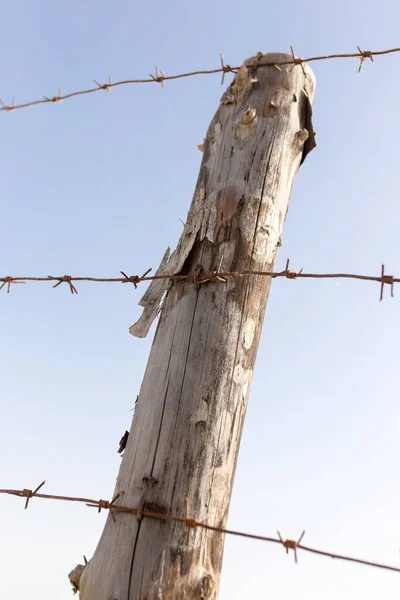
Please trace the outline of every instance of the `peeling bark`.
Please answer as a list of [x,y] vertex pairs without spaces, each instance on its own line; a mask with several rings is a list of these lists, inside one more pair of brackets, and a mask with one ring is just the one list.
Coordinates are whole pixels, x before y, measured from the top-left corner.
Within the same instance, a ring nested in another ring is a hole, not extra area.
[[[124,506],[138,507],[143,491],[142,478],[152,477],[158,480],[147,495],[147,510],[183,515],[188,496],[191,516],[222,528],[226,524],[243,424],[270,283],[267,278],[252,276],[205,283],[197,290],[191,281],[153,281],[141,301],[143,315],[130,331],[140,338],[146,334],[159,309],[162,297],[166,293],[115,490],[123,493]],[[305,65],[306,77],[301,67],[261,67],[251,74],[254,59],[248,59],[223,97],[206,135],[202,165],[186,224],[177,248],[169,258],[169,249],[159,268],[159,273],[192,273],[199,263],[207,273],[220,266],[222,270],[273,270],[294,178],[302,161],[315,144],[311,121],[311,104],[315,83],[311,70]],[[200,529],[192,530],[188,541],[186,528],[182,524],[144,519],[139,522],[132,515],[113,512],[117,521],[108,519],[94,555],[82,574],[79,586],[81,600],[188,600],[202,598],[216,600],[218,593],[224,542],[223,535]],[[267,54],[262,59],[275,62],[291,58],[281,54]]]

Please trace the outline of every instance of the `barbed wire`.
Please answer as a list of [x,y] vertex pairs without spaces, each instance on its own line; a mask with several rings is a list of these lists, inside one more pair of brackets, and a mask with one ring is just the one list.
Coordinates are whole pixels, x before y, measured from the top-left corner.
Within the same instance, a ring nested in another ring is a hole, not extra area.
[[189,502],[187,497],[185,516],[174,515],[154,512],[145,509],[145,503],[152,485],[157,481],[152,478],[142,478],[146,485],[140,504],[136,509],[116,504],[116,501],[124,495],[123,491],[116,494],[112,501],[102,500],[95,500],[90,498],[38,493],[45,484],[44,480],[35,490],[25,489],[20,490],[10,489],[0,489],[0,494],[6,494],[26,498],[24,509],[28,509],[29,501],[33,498],[82,503],[91,508],[97,508],[99,513],[103,510],[109,510],[115,521],[114,511],[133,514],[139,521],[144,517],[152,519],[180,523],[187,526],[189,536],[191,529],[200,528],[219,533],[283,545],[287,554],[293,549],[295,562],[297,563],[297,550],[302,550],[306,552],[354,563],[362,564],[367,566],[396,572],[400,572],[400,567],[375,562],[326,551],[300,544],[305,534],[305,530],[298,540],[283,539],[279,531],[277,538],[214,526],[189,516]]
[[366,281],[372,281],[380,283],[380,300],[382,302],[385,284],[390,285],[392,298],[394,294],[394,283],[400,283],[400,278],[385,274],[385,264],[381,265],[381,274],[377,276],[345,273],[304,273],[302,268],[299,272],[288,269],[291,260],[287,259],[285,269],[279,272],[250,270],[226,272],[218,270],[204,273],[202,265],[195,265],[194,274],[180,274],[148,275],[152,269],[148,269],[142,276],[134,275],[129,277],[125,272],[120,271],[122,277],[110,278],[84,277],[67,275],[62,276],[28,277],[16,277],[12,276],[0,277],[0,292],[6,285],[8,294],[13,284],[24,284],[30,281],[43,282],[56,281],[55,288],[64,283],[68,284],[72,294],[79,294],[74,282],[83,281],[101,283],[132,283],[136,289],[138,284],[144,281],[160,280],[165,279],[172,280],[192,280],[197,290],[203,284],[213,281],[226,283],[226,279],[231,277],[264,276],[274,278],[284,277],[288,279],[352,279]]
[[[220,54],[221,67],[213,69],[194,71],[166,76],[158,66],[155,67],[155,74],[149,74],[149,78],[143,79],[130,79],[113,82],[110,75],[106,83],[101,83],[97,80],[93,79],[96,87],[76,91],[64,94],[60,88],[57,95],[50,97],[44,96],[39,100],[16,104],[16,100],[14,96],[12,101],[9,105],[0,98],[0,111],[10,112],[16,110],[44,104],[58,103],[71,98],[96,93],[102,91],[110,92],[112,88],[127,85],[137,84],[158,83],[163,87],[165,82],[201,75],[210,75],[222,73],[221,85],[224,83],[224,78],[226,73],[236,73],[240,66],[232,67],[224,62],[223,53]],[[359,64],[358,73],[361,71],[364,61],[368,59],[374,62],[374,56],[381,56],[400,52],[400,48],[395,48],[379,51],[362,50],[358,45],[357,52],[335,54],[305,58],[297,57],[292,46],[290,46],[292,56],[292,60],[281,61],[275,62],[261,61],[262,53],[258,53],[253,65],[254,70],[260,67],[272,66],[280,70],[280,67],[287,65],[300,66],[305,70],[302,63],[336,59],[359,59]]]

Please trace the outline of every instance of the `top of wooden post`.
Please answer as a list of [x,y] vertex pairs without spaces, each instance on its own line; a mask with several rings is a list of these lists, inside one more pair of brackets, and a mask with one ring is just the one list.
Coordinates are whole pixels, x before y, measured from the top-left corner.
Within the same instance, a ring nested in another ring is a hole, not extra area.
[[[315,136],[312,124],[312,102],[316,84],[314,75],[310,67],[300,59],[285,53],[260,53],[245,60],[221,98],[220,105],[208,129],[203,147],[204,153],[200,173],[205,166],[209,167],[210,149],[214,144],[217,135],[225,126],[230,127],[237,144],[243,149],[254,134],[251,128],[246,127],[257,114],[257,118],[293,118],[293,106],[298,106],[299,120],[303,122],[303,129],[298,133],[302,148],[301,164],[315,145]],[[168,248],[155,275],[175,274],[180,272],[192,248],[197,236],[207,225],[203,222],[204,212],[202,206],[205,201],[204,188],[197,186],[190,211],[177,247],[171,255]],[[146,336],[160,309],[161,300],[171,284],[169,279],[161,279],[152,281],[139,303],[144,309],[140,319],[128,329],[132,335],[140,338]],[[288,94],[289,89],[294,91]],[[300,139],[303,134],[305,139]]]

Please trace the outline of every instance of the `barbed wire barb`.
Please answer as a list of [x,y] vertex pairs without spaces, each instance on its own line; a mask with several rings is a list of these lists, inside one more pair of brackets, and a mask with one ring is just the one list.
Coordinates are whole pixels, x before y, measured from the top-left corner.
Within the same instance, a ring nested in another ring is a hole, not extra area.
[[135,289],[137,288],[137,284],[144,280],[148,274],[150,272],[151,272],[152,268],[150,268],[140,277],[136,275],[132,276],[128,276],[125,272],[121,271],[120,272],[124,277],[125,279],[121,281],[123,282],[121,283],[131,283],[134,285]]
[[58,95],[51,98],[46,97],[48,96],[43,96],[44,100],[48,102],[56,103],[58,102],[62,102],[62,90],[60,87]]
[[362,69],[363,64],[366,59],[370,59],[372,63],[373,61],[374,63],[373,56],[373,55],[371,51],[364,51],[359,47],[361,46],[357,46],[360,56],[360,62],[358,70],[358,73],[360,73]]
[[156,75],[154,77],[151,73],[149,74],[153,81],[160,83],[162,88],[164,87],[164,81],[166,78],[164,74],[161,69],[158,68],[158,65],[155,66],[155,71]]
[[23,489],[21,493],[22,496],[26,497],[26,500],[24,508],[25,511],[28,507],[30,499],[36,495],[40,489],[46,484],[45,480],[39,484],[35,489],[34,491],[33,491],[29,489]]
[[302,58],[298,57],[296,57],[293,46],[291,45],[290,44],[290,48],[293,60],[293,64],[290,70],[291,71],[292,71],[295,65],[300,65],[302,69],[304,75],[306,78],[306,72],[304,66],[304,61]]
[[70,286],[71,295],[72,294],[78,294],[78,291],[75,286],[72,282],[73,278],[69,275],[65,275],[61,277],[54,277],[49,275],[48,278],[50,280],[58,280],[58,284],[57,282],[53,287],[54,288],[58,287],[60,285],[65,282],[66,283]]
[[300,537],[297,541],[291,540],[288,539],[284,541],[281,536],[280,532],[278,530],[277,532],[279,539],[279,540],[286,550],[286,554],[288,554],[291,548],[294,552],[294,557],[296,565],[298,562],[297,553],[297,549],[299,546],[305,534],[305,530],[304,529]]
[[15,103],[15,97],[13,97],[11,105],[6,105],[0,97],[0,103],[2,108],[0,110],[8,111],[12,111],[17,108],[18,108]]
[[303,269],[297,272],[292,270],[289,270],[290,259],[288,258],[286,262],[286,263],[284,271],[282,271],[282,273],[286,278],[291,279],[295,279],[301,275],[303,271]]
[[381,280],[380,297],[380,301],[384,300],[383,299],[384,289],[384,285],[386,284],[390,285],[391,289],[391,296],[393,299],[394,295],[394,282],[396,281],[392,275],[386,275],[385,272],[385,266],[386,265],[382,264],[381,271]]
[[93,79],[94,83],[98,86],[98,89],[103,90],[105,90],[108,94],[111,90],[112,84],[112,77],[110,76],[108,77],[108,81],[106,84],[102,84],[100,83],[95,79]]
[[0,287],[0,292],[7,284],[7,294],[10,294],[11,284],[24,284],[27,282],[23,281],[15,281],[13,277],[12,276],[8,276],[4,278],[0,278],[0,281],[3,281],[2,285]]
[[231,68],[230,65],[224,63],[224,59],[223,54],[224,53],[220,52],[221,72],[222,70],[221,87],[224,83],[226,73],[230,73],[230,72],[234,73],[237,71],[236,70]]

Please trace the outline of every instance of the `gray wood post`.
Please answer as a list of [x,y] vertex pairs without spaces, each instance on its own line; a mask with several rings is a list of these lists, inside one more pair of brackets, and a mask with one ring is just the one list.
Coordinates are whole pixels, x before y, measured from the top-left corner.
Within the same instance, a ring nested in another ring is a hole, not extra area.
[[[204,283],[197,290],[192,280],[152,282],[141,303],[144,307],[143,317],[130,329],[133,335],[143,338],[159,310],[161,298],[168,287],[135,411],[131,430],[116,485],[116,492],[124,492],[118,503],[132,507],[139,506],[144,489],[143,477],[156,479],[146,499],[146,510],[185,516],[185,498],[189,498],[189,516],[222,527],[226,525],[247,402],[270,285],[268,277],[248,276]],[[262,66],[254,70],[254,59],[246,61],[225,93],[204,139],[204,155],[196,188],[182,236],[174,253],[165,255],[158,273],[192,273],[200,263],[205,271],[273,270],[293,182],[301,162],[315,144],[311,121],[311,105],[315,83],[312,72],[306,65]],[[81,600],[166,600],[217,599],[224,544],[224,535],[197,528],[192,530],[188,540],[186,525],[144,518],[139,522],[134,515],[115,512],[115,521],[109,516],[97,548],[79,581]],[[258,57],[259,63],[291,60],[287,54],[269,54]]]

